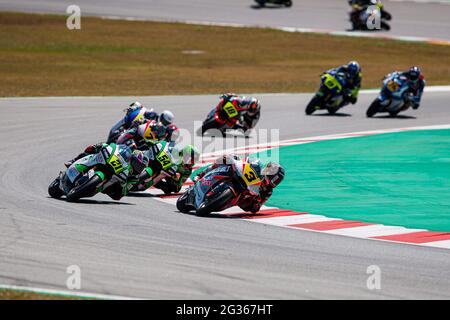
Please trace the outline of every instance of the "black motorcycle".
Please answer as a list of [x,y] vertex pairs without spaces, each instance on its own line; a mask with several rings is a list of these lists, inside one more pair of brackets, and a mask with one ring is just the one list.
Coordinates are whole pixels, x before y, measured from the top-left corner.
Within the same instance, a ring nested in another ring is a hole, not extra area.
[[267,4],[272,4],[283,5],[287,7],[291,7],[292,5],[292,1],[290,0],[255,0],[255,2],[259,4],[262,8],[263,7]]
[[361,6],[358,4],[352,2],[354,1],[349,1],[352,8],[350,15],[350,21],[352,24],[352,29],[362,31],[376,31],[381,29],[373,28],[374,29],[369,28],[370,22],[368,25],[368,21],[372,14],[378,14],[380,17],[380,23],[379,28],[387,31],[391,29],[390,25],[385,21],[390,21],[392,18],[391,14],[384,9],[384,5],[380,2],[376,2],[373,6],[377,7],[376,12],[371,12],[368,10],[369,6]]

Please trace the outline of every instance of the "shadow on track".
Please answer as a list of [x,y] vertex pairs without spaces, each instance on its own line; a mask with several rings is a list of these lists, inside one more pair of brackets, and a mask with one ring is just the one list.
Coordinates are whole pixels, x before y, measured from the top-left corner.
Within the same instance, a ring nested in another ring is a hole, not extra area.
[[398,119],[408,120],[418,119],[414,116],[402,115],[393,116],[389,115],[384,115],[382,116],[374,116],[371,118],[376,119]]
[[127,195],[128,197],[145,198],[145,197],[152,198],[165,198],[178,197],[182,195],[182,193],[174,193],[166,195],[164,194],[159,195],[155,195],[145,192],[132,192]]
[[88,204],[107,205],[136,205],[136,204],[125,202],[115,201],[101,200],[85,199],[81,199],[75,202],[67,202],[65,199],[65,198],[56,199],[48,196],[47,198],[50,199],[58,200],[59,201],[63,201],[68,203],[81,204]]
[[287,8],[283,5],[277,5],[275,4],[262,6],[255,4],[253,5],[251,5],[250,8],[253,9],[259,10],[262,9],[276,9]]
[[[211,213],[207,215],[202,216],[198,216],[192,211],[188,213],[182,213],[187,215],[196,216],[199,218],[203,218],[222,219],[242,219],[260,216],[260,217],[264,217],[264,214],[260,214],[256,213],[257,214],[248,213],[228,214]],[[175,209],[174,213],[181,213]]]
[[327,113],[316,113],[318,114],[313,114],[310,116],[321,116],[328,117],[326,116],[331,117],[350,117],[353,115],[346,113],[337,113],[333,114]]

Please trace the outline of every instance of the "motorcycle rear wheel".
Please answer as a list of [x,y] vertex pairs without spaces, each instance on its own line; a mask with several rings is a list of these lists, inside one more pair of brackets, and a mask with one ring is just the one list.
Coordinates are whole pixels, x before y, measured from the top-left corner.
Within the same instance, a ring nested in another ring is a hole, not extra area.
[[66,196],[66,200],[69,202],[75,202],[79,200],[81,198],[94,196],[96,193],[97,188],[100,183],[102,183],[102,179],[97,175],[95,175],[85,183],[82,185],[76,187],[69,191],[69,192]]
[[400,110],[396,111],[389,112],[390,116],[393,117],[397,116],[399,114]]
[[384,10],[381,10],[381,18],[386,20],[389,21],[392,19],[392,15],[388,12]]
[[383,21],[382,20],[380,24],[381,28],[382,29],[388,31],[391,29],[390,25]]

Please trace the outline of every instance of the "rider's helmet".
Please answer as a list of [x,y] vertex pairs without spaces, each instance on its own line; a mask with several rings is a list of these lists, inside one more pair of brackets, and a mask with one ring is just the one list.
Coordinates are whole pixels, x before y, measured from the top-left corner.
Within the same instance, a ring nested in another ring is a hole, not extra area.
[[148,159],[145,155],[145,151],[134,150],[132,154],[130,164],[131,164],[132,172],[135,175],[141,173],[146,167],[148,163]]
[[413,82],[414,83],[416,83],[419,79],[421,75],[421,70],[419,67],[415,66],[414,66],[410,68],[405,74],[409,80]]
[[152,121],[147,123],[143,136],[144,139],[148,141],[158,141],[163,140],[166,134],[166,127],[160,122]]
[[187,145],[179,152],[180,162],[181,166],[186,169],[192,169],[196,162],[198,162],[200,157],[200,154],[197,148],[192,145]]
[[132,103],[129,106],[129,108],[134,109],[138,109],[143,108],[143,105],[138,101],[136,101]]
[[285,174],[285,170],[282,166],[278,164],[270,161],[262,171],[263,181],[263,183],[270,186],[274,189],[284,178]]
[[167,132],[169,136],[170,134],[170,141],[175,142],[179,139],[180,135],[180,130],[176,125],[172,124],[167,127]]
[[174,119],[174,115],[173,114],[171,111],[166,110],[162,112],[159,118],[159,121],[165,126],[167,126],[173,123]]
[[361,69],[359,63],[356,61],[350,61],[347,65],[347,67],[348,73],[351,78],[353,78],[359,74]]
[[253,97],[245,100],[244,101],[244,102],[248,107],[247,113],[251,116],[255,115],[260,111],[261,107],[260,101],[257,99]]

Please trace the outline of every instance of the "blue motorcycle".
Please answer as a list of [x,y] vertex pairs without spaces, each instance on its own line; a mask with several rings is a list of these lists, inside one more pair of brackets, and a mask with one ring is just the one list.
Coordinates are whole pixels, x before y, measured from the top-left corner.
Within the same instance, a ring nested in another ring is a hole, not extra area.
[[404,79],[396,73],[387,76],[383,81],[383,86],[379,95],[371,104],[366,113],[367,117],[371,117],[378,113],[388,113],[392,116],[395,116],[402,111],[404,111],[413,106],[413,94],[409,91],[409,87],[406,79]]
[[114,125],[111,129],[108,136],[106,143],[111,143],[116,142],[118,138],[124,131],[128,129],[133,125],[138,125],[145,122],[146,119],[145,114],[153,111],[154,109],[148,110],[144,107],[140,105],[133,105],[124,110],[125,116]]

